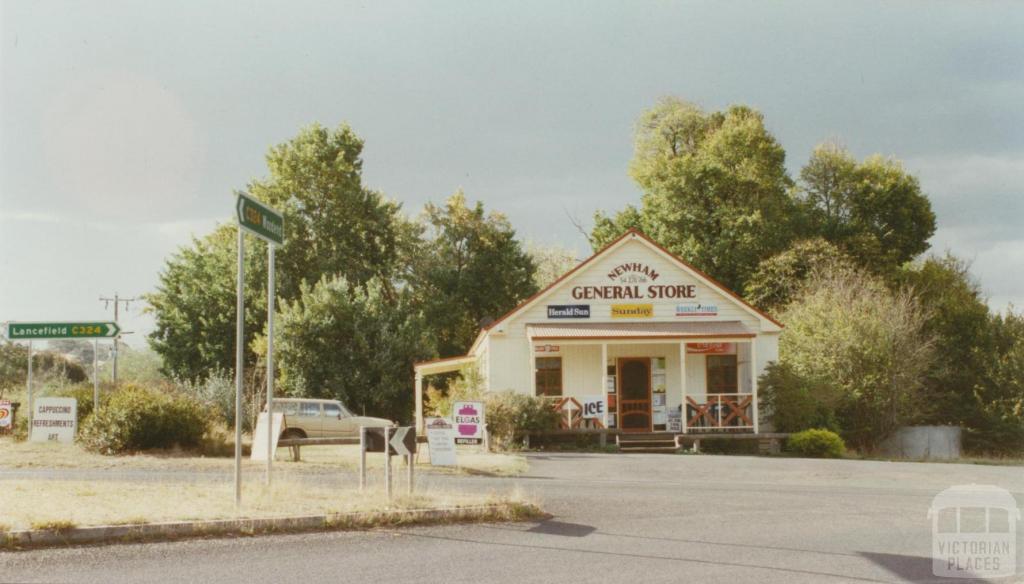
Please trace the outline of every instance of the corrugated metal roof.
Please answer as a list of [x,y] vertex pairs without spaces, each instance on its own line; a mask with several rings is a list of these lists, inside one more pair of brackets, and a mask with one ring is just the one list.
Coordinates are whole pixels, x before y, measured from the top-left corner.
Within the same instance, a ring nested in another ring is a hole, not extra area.
[[712,321],[708,322],[653,322],[649,323],[637,322],[611,323],[544,323],[527,325],[528,335],[534,339],[572,339],[635,338],[680,338],[699,337],[703,338],[728,337],[753,337],[757,334],[738,321]]

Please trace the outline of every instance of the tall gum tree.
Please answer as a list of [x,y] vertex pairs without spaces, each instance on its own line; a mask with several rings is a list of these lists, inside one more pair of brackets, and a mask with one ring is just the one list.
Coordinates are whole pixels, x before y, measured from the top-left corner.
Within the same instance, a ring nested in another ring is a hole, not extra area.
[[794,200],[791,195],[792,182],[785,171],[785,151],[765,126],[762,113],[745,106],[732,106],[724,111],[707,113],[697,106],[674,97],[667,97],[642,115],[636,124],[634,156],[630,165],[630,173],[643,192],[640,209],[629,208],[612,218],[598,212],[591,236],[593,247],[600,248],[629,227],[639,227],[672,251],[733,289],[741,290],[761,260],[785,249],[793,238]]

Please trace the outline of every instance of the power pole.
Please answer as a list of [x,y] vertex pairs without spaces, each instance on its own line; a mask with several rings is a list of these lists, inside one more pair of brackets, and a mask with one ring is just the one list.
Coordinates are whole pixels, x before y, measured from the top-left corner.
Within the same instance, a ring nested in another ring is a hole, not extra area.
[[[114,297],[100,297],[99,300],[105,303],[105,309],[109,309],[111,303],[113,303],[114,309],[114,322],[119,325],[119,308],[121,303],[124,303],[125,310],[128,310],[130,303],[137,300],[137,298],[120,298],[116,291]],[[117,386],[118,346],[120,333],[113,339],[113,365],[112,374],[113,384]]]

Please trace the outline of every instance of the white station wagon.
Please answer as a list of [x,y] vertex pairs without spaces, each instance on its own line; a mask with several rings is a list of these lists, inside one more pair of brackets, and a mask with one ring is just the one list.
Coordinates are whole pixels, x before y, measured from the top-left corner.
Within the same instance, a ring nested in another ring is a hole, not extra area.
[[285,413],[285,427],[281,435],[281,439],[298,438],[358,437],[360,427],[379,427],[396,425],[393,421],[381,418],[354,415],[338,400],[295,398],[274,398],[274,412]]

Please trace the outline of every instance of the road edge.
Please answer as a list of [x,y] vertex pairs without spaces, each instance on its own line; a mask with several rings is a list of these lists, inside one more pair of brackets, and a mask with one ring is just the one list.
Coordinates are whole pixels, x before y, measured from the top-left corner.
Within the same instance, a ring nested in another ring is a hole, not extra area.
[[328,514],[266,518],[253,518],[76,527],[56,530],[26,530],[12,531],[1,534],[0,548],[8,550],[93,544],[123,543],[223,536],[248,536],[281,533],[352,530],[413,525],[484,522],[489,521],[522,521],[547,516],[537,505],[523,502],[505,502],[486,505]]

